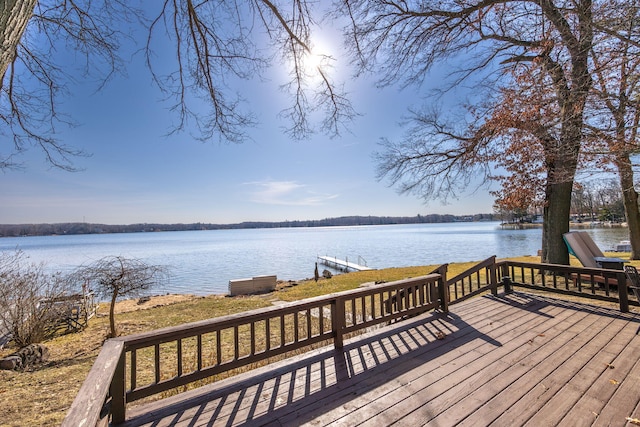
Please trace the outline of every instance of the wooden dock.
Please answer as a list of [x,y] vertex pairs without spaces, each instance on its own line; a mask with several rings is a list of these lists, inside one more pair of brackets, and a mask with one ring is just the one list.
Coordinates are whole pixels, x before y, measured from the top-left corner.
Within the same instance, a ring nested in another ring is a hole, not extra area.
[[318,256],[318,261],[322,264],[335,269],[343,271],[363,271],[372,270],[374,269],[365,265],[354,263],[347,260],[338,259],[337,257],[323,256]]

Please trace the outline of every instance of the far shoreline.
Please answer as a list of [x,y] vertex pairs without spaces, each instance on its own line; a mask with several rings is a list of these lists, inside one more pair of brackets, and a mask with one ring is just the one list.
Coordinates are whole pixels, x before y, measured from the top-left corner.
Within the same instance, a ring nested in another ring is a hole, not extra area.
[[[601,221],[581,222],[572,222],[569,223],[569,229],[584,229],[607,228],[626,228],[628,227],[626,222],[605,222]],[[530,222],[516,223],[503,222],[499,226],[504,229],[533,229],[542,228],[543,223],[539,222],[534,223]]]

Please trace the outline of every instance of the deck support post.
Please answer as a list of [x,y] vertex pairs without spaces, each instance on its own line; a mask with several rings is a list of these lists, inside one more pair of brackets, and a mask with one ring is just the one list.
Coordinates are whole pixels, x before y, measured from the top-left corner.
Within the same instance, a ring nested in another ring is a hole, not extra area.
[[336,298],[333,303],[332,318],[332,324],[334,339],[334,349],[343,349],[343,336],[342,332],[344,328],[346,323],[345,316],[345,303],[344,299],[340,298]]
[[122,424],[126,419],[126,406],[125,373],[125,363],[126,351],[123,350],[120,356],[115,369],[110,389],[111,400],[111,416],[112,414],[111,424]]
[[616,274],[616,278],[618,285],[618,290],[620,310],[621,312],[625,313],[629,312],[628,290],[626,276],[624,272],[620,272]]

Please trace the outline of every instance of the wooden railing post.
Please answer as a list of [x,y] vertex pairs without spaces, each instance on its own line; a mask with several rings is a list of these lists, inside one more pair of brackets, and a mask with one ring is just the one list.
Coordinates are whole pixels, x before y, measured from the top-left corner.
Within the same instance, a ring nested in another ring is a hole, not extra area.
[[495,257],[493,263],[490,267],[490,274],[491,294],[497,297],[498,293],[498,289],[497,270],[497,265],[495,262]]
[[620,272],[616,274],[616,278],[618,285],[618,290],[620,309],[621,312],[625,313],[629,312],[628,289],[627,285],[626,276],[624,272]]
[[72,427],[85,426],[90,427],[107,423],[109,415],[102,412],[109,395],[119,361],[123,360],[124,344],[122,341],[112,339],[106,341],[87,377],[80,389],[67,415],[60,426],[65,427]]
[[437,283],[441,309],[444,313],[448,313],[449,297],[449,285],[447,279],[447,274],[448,266],[445,264],[439,268],[438,272],[440,276]]
[[332,326],[334,338],[334,348],[339,349],[343,349],[343,336],[342,332],[346,324],[345,313],[345,300],[342,298],[336,298],[333,303],[332,318]]
[[123,350],[117,363],[113,378],[111,384],[110,391],[111,399],[112,397],[111,406],[112,424],[118,424],[123,423],[126,419],[126,410],[125,369],[126,351]]

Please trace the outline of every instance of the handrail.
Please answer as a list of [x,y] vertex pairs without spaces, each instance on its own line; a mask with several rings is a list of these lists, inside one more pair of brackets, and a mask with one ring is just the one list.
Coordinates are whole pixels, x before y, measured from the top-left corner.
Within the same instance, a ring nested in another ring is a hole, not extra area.
[[119,339],[110,339],[105,342],[86,379],[80,389],[62,425],[66,427],[75,427],[94,426],[109,422],[102,414],[102,410],[108,395],[111,384],[117,369],[117,365],[124,352],[124,342]]
[[[421,313],[439,307],[446,312],[447,302],[443,276],[438,273],[288,303],[281,306],[265,308],[113,339],[106,342],[62,425],[67,426],[93,426],[108,419],[110,413],[112,423],[117,424],[125,420],[127,403],[233,369],[322,342],[333,341],[335,348],[342,348],[344,336],[377,324]],[[168,365],[176,365],[170,378],[162,377],[160,367],[161,363],[166,371]],[[389,307],[385,302],[395,296],[398,304]],[[150,367],[151,374],[142,372],[143,365]],[[241,345],[241,340],[247,335],[250,341]],[[241,354],[240,349],[248,347],[247,354]],[[211,352],[212,356],[205,358],[205,353]]]

